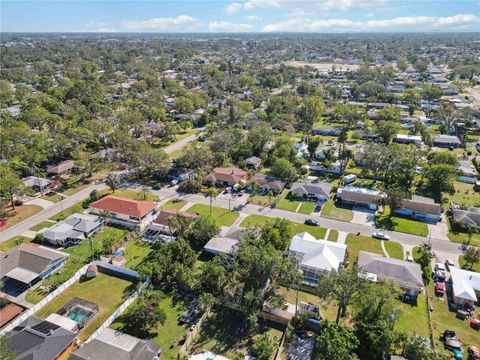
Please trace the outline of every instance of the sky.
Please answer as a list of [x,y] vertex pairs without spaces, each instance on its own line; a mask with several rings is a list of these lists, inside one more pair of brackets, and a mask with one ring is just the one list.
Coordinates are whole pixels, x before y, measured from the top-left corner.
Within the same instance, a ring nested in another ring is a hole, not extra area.
[[324,33],[355,32],[419,32],[480,31],[480,0],[474,0],[339,0],[237,0],[233,1],[217,0],[138,0],[134,1],[122,0],[66,0],[46,1],[0,0],[0,32],[156,32],[160,33],[217,32],[301,32]]

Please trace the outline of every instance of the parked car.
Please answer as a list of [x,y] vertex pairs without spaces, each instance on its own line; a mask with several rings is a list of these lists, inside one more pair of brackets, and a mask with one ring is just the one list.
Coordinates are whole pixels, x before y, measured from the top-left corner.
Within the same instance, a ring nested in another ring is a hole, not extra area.
[[455,267],[455,266],[454,262],[450,259],[447,259],[445,262],[445,264],[448,269],[449,271],[451,267]]
[[405,260],[409,262],[414,262],[413,256],[412,255],[408,255]]
[[305,225],[316,226],[318,226],[318,222],[316,220],[310,219],[306,219],[304,222]]
[[170,186],[172,187],[178,184],[180,182],[177,180],[173,180],[170,182]]
[[456,335],[455,331],[451,330],[445,330],[441,337],[442,342],[443,341],[445,348],[446,348],[452,351],[455,350],[459,350],[461,353],[463,345],[461,341],[456,337]]
[[443,296],[445,292],[445,283],[443,282],[438,281],[435,285],[435,294],[438,295]]
[[480,360],[480,351],[477,346],[469,346],[468,349],[468,360]]
[[442,263],[436,263],[435,267],[435,271],[434,273],[436,281],[445,281],[446,277],[446,272],[445,265]]
[[390,240],[390,237],[387,235],[381,232],[374,232],[372,235],[372,237],[377,239],[384,240],[388,240],[386,241]]

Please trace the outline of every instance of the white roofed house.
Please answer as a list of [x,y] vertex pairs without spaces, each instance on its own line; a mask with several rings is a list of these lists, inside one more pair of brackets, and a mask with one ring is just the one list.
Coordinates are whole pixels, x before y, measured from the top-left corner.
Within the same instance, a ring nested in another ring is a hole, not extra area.
[[450,268],[451,277],[453,301],[457,304],[462,305],[465,303],[473,304],[479,300],[480,294],[480,273],[461,269],[454,267]]
[[32,189],[34,193],[42,193],[46,190],[51,188],[53,184],[53,180],[32,176],[22,179],[24,186]]
[[329,272],[333,270],[338,270],[344,262],[347,245],[324,240],[318,240],[313,236],[307,232],[303,232],[295,235],[292,240],[289,250],[289,257],[294,258],[298,260],[300,269],[302,272],[305,283],[313,286],[317,285],[320,273],[325,271]]
[[413,144],[419,146],[423,145],[422,136],[403,134],[397,134],[395,140],[395,142],[405,144]]

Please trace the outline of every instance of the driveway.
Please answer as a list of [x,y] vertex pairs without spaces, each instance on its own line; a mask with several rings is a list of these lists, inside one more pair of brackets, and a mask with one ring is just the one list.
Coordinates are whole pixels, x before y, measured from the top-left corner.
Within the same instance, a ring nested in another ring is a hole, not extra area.
[[367,225],[373,226],[375,217],[375,211],[362,207],[354,207],[353,210],[353,217],[351,222],[356,224]]
[[55,203],[51,201],[39,198],[35,198],[25,202],[25,204],[30,205],[37,205],[45,209],[49,208],[55,205]]
[[449,230],[448,228],[447,221],[445,217],[445,215],[442,216],[442,221],[438,222],[435,224],[428,224],[429,235],[434,238],[440,239],[444,240],[449,241],[449,239],[447,235]]

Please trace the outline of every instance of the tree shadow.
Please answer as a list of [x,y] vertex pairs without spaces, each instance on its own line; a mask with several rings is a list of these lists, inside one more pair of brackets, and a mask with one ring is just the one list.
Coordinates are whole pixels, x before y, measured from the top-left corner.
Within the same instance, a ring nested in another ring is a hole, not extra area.
[[381,228],[379,229],[391,230],[393,231],[398,224],[399,223],[395,221],[394,218],[387,216],[379,218],[378,217],[376,218],[375,223],[376,227]]

